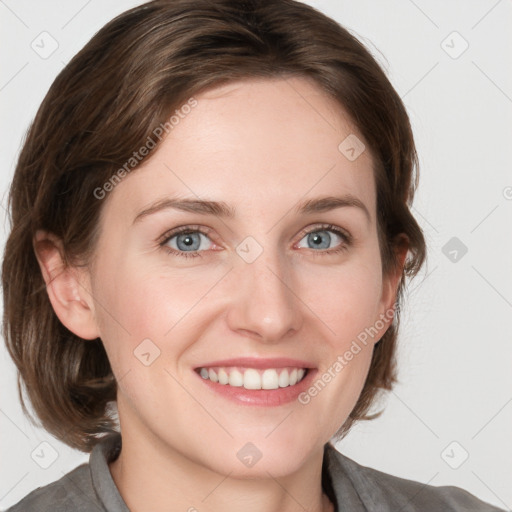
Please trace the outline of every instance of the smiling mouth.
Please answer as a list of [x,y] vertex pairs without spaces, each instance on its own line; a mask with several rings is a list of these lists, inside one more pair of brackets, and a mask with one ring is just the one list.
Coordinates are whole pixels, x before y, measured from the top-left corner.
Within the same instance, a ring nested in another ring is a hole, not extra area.
[[254,390],[269,390],[290,387],[299,383],[308,374],[308,368],[289,367],[260,369],[243,367],[200,367],[195,370],[203,379],[223,385]]

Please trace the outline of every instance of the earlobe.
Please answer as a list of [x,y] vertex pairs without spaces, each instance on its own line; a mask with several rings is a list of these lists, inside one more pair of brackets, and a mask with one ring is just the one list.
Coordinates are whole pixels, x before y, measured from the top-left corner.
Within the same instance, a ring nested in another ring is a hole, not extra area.
[[99,333],[96,323],[94,312],[94,304],[90,292],[87,288],[87,272],[83,269],[70,266],[66,264],[61,240],[51,233],[39,230],[34,237],[33,246],[46,286],[49,299],[55,312],[62,324],[79,337],[85,339],[95,339],[99,337]]

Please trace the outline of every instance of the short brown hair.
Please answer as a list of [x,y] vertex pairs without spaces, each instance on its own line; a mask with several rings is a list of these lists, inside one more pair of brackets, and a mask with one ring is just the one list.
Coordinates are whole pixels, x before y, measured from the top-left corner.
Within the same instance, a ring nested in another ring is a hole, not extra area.
[[[397,268],[396,248],[407,236],[409,251],[402,277],[415,275],[425,260],[425,242],[421,230],[409,210],[417,183],[417,157],[410,123],[404,105],[374,58],[357,39],[333,20],[307,5],[291,0],[155,0],[125,12],[102,28],[58,75],[41,104],[18,159],[9,197],[10,233],[6,245],[2,271],[4,306],[3,332],[9,352],[18,368],[21,404],[25,390],[44,428],[74,448],[89,452],[101,434],[116,428],[107,406],[116,399],[116,383],[101,340],[82,340],[63,326],[54,313],[34,251],[33,240],[37,229],[49,230],[62,240],[66,264],[87,264],[94,251],[103,201],[96,199],[93,191],[101,188],[162,123],[166,122],[171,112],[199,92],[232,81],[247,78],[283,78],[294,76],[310,77],[345,109],[374,155],[379,237],[384,274]],[[367,419],[377,391],[390,389],[396,380],[395,353],[399,314],[374,349],[371,365],[362,393],[337,437],[342,437],[356,420]],[[398,300],[402,299],[403,279],[400,280]]]

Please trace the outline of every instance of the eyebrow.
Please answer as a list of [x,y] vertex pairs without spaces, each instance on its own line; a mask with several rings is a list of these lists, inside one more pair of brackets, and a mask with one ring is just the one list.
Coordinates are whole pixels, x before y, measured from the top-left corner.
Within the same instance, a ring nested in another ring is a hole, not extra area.
[[328,196],[307,200],[298,204],[295,211],[300,214],[307,214],[324,212],[339,208],[348,207],[352,207],[360,209],[365,215],[369,223],[371,223],[371,216],[369,210],[361,200],[351,194],[347,194],[340,197],[336,196]]
[[[216,201],[200,199],[182,198],[165,198],[154,203],[145,208],[136,215],[134,219],[133,224],[152,214],[168,209],[172,209],[205,215],[212,215],[223,218],[234,218],[236,214],[236,209],[222,201]],[[362,210],[369,222],[371,222],[371,216],[368,209],[362,201],[351,194],[346,194],[342,196],[328,196],[305,200],[299,203],[294,209],[296,214],[309,214],[325,212],[344,207],[354,207]]]

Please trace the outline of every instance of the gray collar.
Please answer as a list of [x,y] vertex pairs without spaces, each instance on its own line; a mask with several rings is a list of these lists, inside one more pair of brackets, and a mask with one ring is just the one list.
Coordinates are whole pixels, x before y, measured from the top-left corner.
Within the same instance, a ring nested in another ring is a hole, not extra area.
[[108,463],[116,459],[120,452],[121,448],[121,437],[117,432],[106,436],[94,447],[91,453],[89,463],[92,481],[95,490],[104,508],[110,512],[129,512],[129,509],[122,498],[109,470]]

